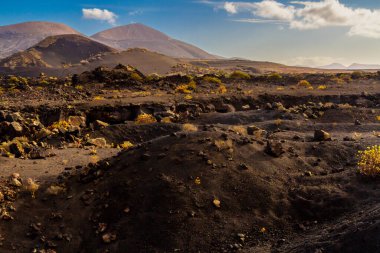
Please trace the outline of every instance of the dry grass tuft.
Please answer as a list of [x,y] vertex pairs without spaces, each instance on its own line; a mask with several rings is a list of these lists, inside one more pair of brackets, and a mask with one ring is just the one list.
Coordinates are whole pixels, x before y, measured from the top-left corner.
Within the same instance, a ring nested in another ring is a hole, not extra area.
[[234,132],[241,135],[247,135],[247,128],[245,126],[239,125],[234,125],[236,126],[231,126],[229,129]]
[[182,130],[186,132],[194,132],[198,131],[198,127],[196,125],[188,123],[182,125]]

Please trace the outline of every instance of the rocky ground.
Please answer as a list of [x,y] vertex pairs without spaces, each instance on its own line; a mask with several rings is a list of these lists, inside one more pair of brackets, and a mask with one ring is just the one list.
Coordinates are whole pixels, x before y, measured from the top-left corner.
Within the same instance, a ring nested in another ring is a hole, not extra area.
[[[380,227],[379,180],[358,174],[358,151],[379,144],[380,130],[380,81],[376,74],[348,77],[329,74],[244,77],[241,73],[237,77],[205,76],[190,79],[185,76],[161,77],[145,77],[135,69],[120,66],[113,70],[98,70],[65,80],[48,79],[50,83],[41,85],[41,80],[17,81],[19,85],[3,86],[0,104],[0,178],[1,219],[0,224],[0,252],[251,252],[380,252]],[[301,80],[308,80],[310,84],[304,84]]]

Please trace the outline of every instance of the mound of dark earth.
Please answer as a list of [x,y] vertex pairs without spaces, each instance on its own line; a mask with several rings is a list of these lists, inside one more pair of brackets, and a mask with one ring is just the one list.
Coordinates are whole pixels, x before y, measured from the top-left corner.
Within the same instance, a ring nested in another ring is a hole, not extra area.
[[[314,141],[288,140],[284,141],[275,136],[240,134],[233,129],[222,126],[205,125],[194,133],[180,132],[149,141],[121,153],[116,157],[64,174],[60,184],[66,190],[56,196],[48,195],[41,189],[35,201],[27,194],[16,206],[17,211],[12,222],[3,224],[1,233],[4,238],[2,249],[6,252],[14,248],[21,252],[28,252],[32,249],[56,249],[60,252],[146,252],[234,252],[238,250],[245,252],[266,252],[275,251],[304,252],[300,245],[299,251],[288,248],[295,238],[307,238],[314,242],[321,225],[336,224],[337,219],[345,219],[346,213],[350,217],[358,217],[358,206],[372,202],[378,195],[376,184],[362,182],[349,165],[343,170],[334,171],[326,168],[337,167],[350,161],[356,150],[354,145],[334,142],[319,143]],[[337,229],[339,236],[333,238],[341,243],[338,251],[330,243],[308,245],[309,250],[333,249],[327,252],[348,252],[352,244],[347,238],[353,231],[345,228],[343,233]],[[354,235],[377,240],[376,234],[369,234],[375,227],[367,226],[368,231]],[[272,150],[279,148],[283,151],[274,156],[274,152],[268,152],[268,144]],[[320,166],[314,166],[321,154],[325,154]],[[370,244],[368,249],[378,249],[378,244]],[[17,241],[12,238],[26,238]],[[372,217],[375,213],[367,213]],[[331,167],[325,166],[326,161]]]
[[29,48],[38,43],[44,39],[50,36],[68,34],[80,34],[80,33],[69,27],[63,24],[54,23],[46,22],[26,22],[22,23],[13,25],[3,26],[0,27],[0,59],[7,57],[17,52],[25,50]]

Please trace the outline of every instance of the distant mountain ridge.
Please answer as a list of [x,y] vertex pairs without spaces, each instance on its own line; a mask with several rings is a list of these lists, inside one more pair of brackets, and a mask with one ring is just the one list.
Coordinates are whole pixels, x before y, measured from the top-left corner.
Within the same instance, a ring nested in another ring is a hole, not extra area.
[[349,66],[344,66],[343,64],[337,63],[333,63],[328,65],[317,67],[321,69],[338,70],[367,70],[380,69],[380,65],[376,64],[364,64],[354,63]]
[[150,51],[160,53],[169,56],[177,58],[204,59],[215,59],[220,57],[212,55],[201,49],[189,44],[172,38],[161,32],[142,24],[131,24],[129,25],[121,26],[100,32],[90,37],[95,40],[107,45],[121,50],[125,50],[133,48],[142,48],[147,49]]
[[15,53],[28,49],[47,37],[56,35],[71,34],[81,34],[75,30],[64,24],[48,22],[24,22],[26,23],[13,24],[15,25],[0,26],[0,58],[4,58],[9,56]]

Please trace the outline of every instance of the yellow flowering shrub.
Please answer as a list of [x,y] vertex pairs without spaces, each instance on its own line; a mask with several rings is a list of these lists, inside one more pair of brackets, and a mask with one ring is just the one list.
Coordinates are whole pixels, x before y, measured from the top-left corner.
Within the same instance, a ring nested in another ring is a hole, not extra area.
[[298,86],[304,87],[308,88],[312,86],[311,85],[307,80],[301,80],[298,82]]
[[136,118],[135,122],[138,124],[149,124],[156,123],[157,121],[155,117],[149,114],[147,114],[143,113],[145,114],[141,114]]
[[359,159],[358,163],[359,171],[362,175],[371,176],[376,176],[380,175],[380,145],[374,145],[376,146],[369,147],[365,150],[363,151],[359,151]]

